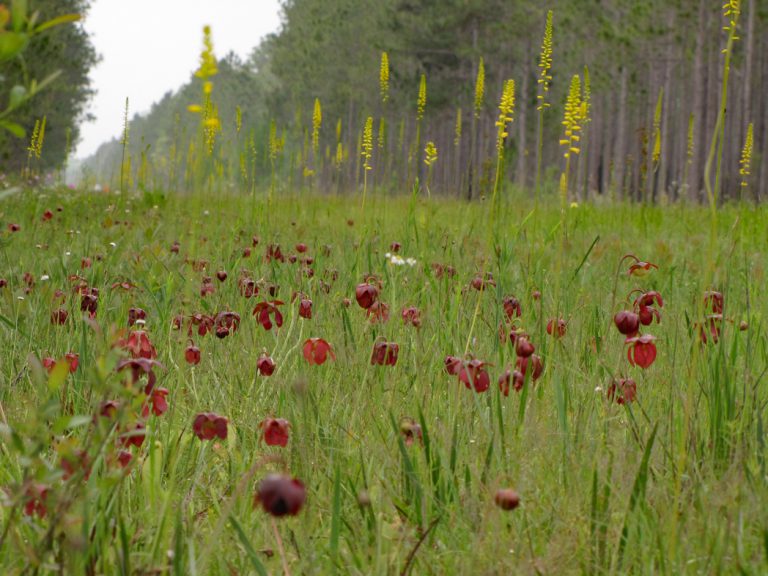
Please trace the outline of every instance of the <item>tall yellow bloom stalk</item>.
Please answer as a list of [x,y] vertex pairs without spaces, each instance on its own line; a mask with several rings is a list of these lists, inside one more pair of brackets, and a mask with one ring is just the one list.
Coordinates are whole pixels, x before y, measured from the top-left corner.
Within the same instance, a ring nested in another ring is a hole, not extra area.
[[499,116],[496,122],[497,132],[497,163],[492,202],[492,206],[495,206],[494,202],[497,197],[498,192],[501,182],[503,170],[504,148],[505,142],[508,135],[507,127],[513,120],[515,101],[515,80],[509,79],[504,84],[499,106]]
[[538,208],[540,194],[543,147],[544,113],[550,105],[547,99],[552,78],[551,70],[552,66],[553,38],[553,11],[550,9],[547,13],[544,36],[542,42],[539,64],[539,76],[538,80],[539,90],[537,96],[537,108],[538,116],[537,139],[536,173],[535,184],[535,208]]
[[312,145],[313,153],[316,158],[319,145],[319,140],[322,121],[322,108],[319,99],[315,99],[313,112],[312,123],[313,130],[312,131]]
[[389,98],[389,87],[390,71],[389,58],[387,52],[382,52],[380,67],[380,92],[382,103],[386,104]]
[[427,90],[426,77],[423,73],[421,76],[418,95],[417,104],[417,121],[421,121],[423,118],[426,106],[427,98]]
[[748,126],[744,145],[742,151],[740,162],[741,189],[746,190],[751,172],[751,163],[753,151],[753,123],[750,123]]
[[484,98],[485,86],[485,70],[483,58],[480,58],[475,85],[474,108],[475,117],[479,118],[482,110]]
[[571,81],[569,93],[566,101],[563,122],[564,134],[559,143],[565,148],[564,155],[566,161],[565,168],[561,176],[560,184],[561,208],[564,212],[568,197],[568,187],[570,175],[571,155],[580,153],[580,145],[582,126],[585,110],[583,103],[581,89],[581,80],[578,75],[574,75]]
[[373,116],[368,116],[363,130],[361,146],[361,155],[363,159],[364,185],[362,204],[362,208],[364,212],[367,190],[367,186],[368,172],[373,169],[371,163],[373,148]]

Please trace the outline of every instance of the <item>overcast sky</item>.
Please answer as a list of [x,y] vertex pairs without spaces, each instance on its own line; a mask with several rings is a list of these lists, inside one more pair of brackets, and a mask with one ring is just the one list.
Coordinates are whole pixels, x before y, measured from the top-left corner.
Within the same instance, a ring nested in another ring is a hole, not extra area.
[[97,119],[82,126],[82,139],[76,155],[82,158],[94,152],[102,142],[120,134],[126,97],[130,98],[130,115],[147,110],[168,91],[179,88],[196,68],[202,46],[202,29],[205,24],[211,25],[216,56],[220,58],[230,51],[246,57],[263,36],[278,29],[280,9],[279,0],[94,0],[84,24],[102,60],[90,74],[97,93],[88,109]]

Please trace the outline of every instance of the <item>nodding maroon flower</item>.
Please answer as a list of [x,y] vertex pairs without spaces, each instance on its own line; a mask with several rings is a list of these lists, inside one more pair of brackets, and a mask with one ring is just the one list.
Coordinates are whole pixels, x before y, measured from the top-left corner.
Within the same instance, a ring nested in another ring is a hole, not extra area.
[[7,279],[3,278],[0,278],[0,289],[7,287],[8,283]]
[[288,444],[290,423],[286,420],[281,418],[267,418],[259,424],[263,432],[263,436],[265,443],[269,446],[279,446],[284,447]]
[[526,336],[521,335],[517,337],[515,344],[515,348],[517,356],[525,358],[530,356],[534,353],[535,349],[534,345],[530,342]]
[[530,355],[532,356],[524,357],[518,357],[516,361],[516,368],[524,377],[527,373],[529,365],[532,366],[531,380],[535,381],[539,379],[543,372],[544,367],[541,358],[535,354]]
[[[129,292],[139,287],[134,284],[127,281],[119,281],[121,282],[116,282],[111,285],[111,289],[115,290],[116,289],[120,289]],[[75,277],[70,277],[71,280],[80,280],[81,282],[85,282],[84,279],[77,276],[73,276]]]
[[130,451],[124,450],[120,450],[117,455],[116,459],[121,468],[125,468],[129,466],[132,461],[133,457]]
[[86,269],[90,269],[92,266],[92,259],[89,257],[85,257],[81,259],[81,269],[85,270]]
[[200,337],[204,336],[214,330],[215,320],[214,318],[208,315],[198,313],[191,316],[191,320],[188,332],[190,336],[192,331],[192,326],[197,326],[198,328],[197,332]]
[[141,422],[137,422],[119,437],[123,447],[127,448],[133,446],[140,448],[145,440],[146,434],[146,425]]
[[68,318],[68,314],[67,310],[63,308],[59,308],[51,312],[50,319],[51,324],[58,325],[64,325]]
[[706,316],[705,326],[699,323],[695,323],[694,326],[698,330],[700,339],[703,344],[707,344],[710,340],[715,344],[719,342],[721,330],[721,326],[723,318],[722,314],[710,314]]
[[69,352],[64,355],[64,359],[65,359],[69,366],[69,372],[74,373],[78,369],[79,363],[79,354],[73,352]]
[[78,470],[82,469],[84,472],[84,477],[87,481],[90,475],[90,462],[87,452],[84,450],[74,449],[76,450],[69,450],[65,453],[61,455],[60,466],[64,472],[62,477],[64,481],[69,480]]
[[48,373],[51,373],[55,367],[56,363],[56,360],[52,357],[44,357],[41,362],[43,367],[45,368]]
[[542,295],[540,291],[538,290],[534,290],[531,295],[533,300],[535,301],[539,301],[540,300]]
[[8,230],[13,233],[18,232],[22,229],[21,228],[19,224],[15,223],[10,223],[8,226]]
[[614,317],[614,323],[621,334],[625,335],[627,339],[629,339],[637,335],[640,325],[640,318],[638,314],[624,310],[617,313]]
[[191,342],[190,343],[185,350],[185,359],[188,364],[193,365],[199,365],[201,358],[201,354],[200,349]]
[[627,357],[632,366],[636,365],[644,369],[652,365],[656,358],[657,354],[657,350],[654,342],[656,338],[648,334],[627,338],[626,343],[628,344]]
[[296,244],[295,248],[297,252],[302,254],[307,252],[307,248],[306,244],[302,243],[297,243],[299,244]]
[[227,439],[228,427],[227,429],[228,422],[227,418],[221,416],[211,412],[206,413],[201,413],[197,414],[193,422],[193,433],[201,440],[211,440],[217,437],[223,440]]
[[241,318],[238,313],[229,311],[224,311],[217,314],[214,321],[215,331],[217,337],[222,338],[235,333],[238,329],[240,324]]
[[508,367],[503,374],[499,377],[498,382],[501,393],[505,396],[509,396],[510,383],[517,393],[524,387],[524,374],[518,370],[513,371]]
[[180,244],[178,241],[174,241],[171,246],[170,251],[171,253],[178,254],[180,249]]
[[504,311],[506,316],[509,321],[516,317],[520,317],[522,314],[522,310],[521,305],[519,301],[516,297],[510,295],[504,297],[502,302]]
[[53,212],[49,209],[48,209],[43,213],[42,220],[45,222],[52,220],[53,216]]
[[149,404],[145,403],[142,409],[142,417],[146,418],[149,414],[149,405],[151,405],[152,413],[156,416],[160,416],[166,412],[168,408],[168,404],[166,399],[169,393],[168,389],[161,387],[156,387],[151,390],[147,402]]
[[433,263],[431,266],[436,278],[441,279],[444,277],[451,278],[455,277],[457,273],[454,267],[449,265],[444,265],[440,263]]
[[380,323],[384,323],[389,320],[390,312],[389,305],[380,301],[375,301],[366,311],[366,315],[372,324]]
[[306,361],[311,365],[321,365],[325,363],[329,356],[332,360],[337,360],[330,344],[322,338],[310,338],[303,344],[303,355]]
[[265,512],[276,517],[282,517],[288,515],[294,516],[298,514],[306,500],[306,490],[304,485],[300,480],[279,474],[270,474],[259,483],[254,499],[254,507],[260,505]]
[[351,304],[351,299],[350,299],[346,297],[342,299],[342,305],[343,307],[348,308]]
[[248,258],[251,256],[252,252],[251,248],[249,247],[245,247],[242,252],[242,257],[244,258]]
[[253,311],[253,315],[256,316],[258,321],[265,330],[270,331],[273,325],[270,315],[274,316],[274,321],[279,329],[283,324],[283,315],[277,307],[285,303],[279,300],[269,301],[259,302],[255,307]]
[[416,328],[420,328],[422,323],[420,310],[415,307],[412,306],[403,308],[401,315],[404,324],[407,325],[409,324]]
[[260,237],[256,235],[255,234],[252,238],[252,246],[255,247],[259,245],[260,243]]
[[269,244],[266,249],[265,259],[267,263],[268,263],[274,260],[283,263],[285,262],[285,257],[282,252],[279,244]]
[[567,324],[565,320],[561,318],[557,319],[550,319],[547,324],[546,330],[549,335],[559,339],[565,336],[567,329]]
[[458,357],[449,355],[445,358],[444,362],[444,366],[447,373],[452,376],[458,376],[462,368],[462,360]]
[[607,398],[610,400],[615,400],[616,403],[620,405],[628,404],[632,402],[636,399],[636,391],[637,393],[636,382],[632,379],[623,379],[613,380],[607,390]]
[[473,388],[476,392],[481,393],[485,392],[490,387],[490,376],[485,368],[486,363],[477,359],[473,359],[461,365],[462,366],[459,373],[459,380],[469,389]]
[[23,275],[23,280],[27,287],[32,288],[35,286],[35,280],[33,275],[29,272],[25,272]]
[[98,306],[98,289],[94,288],[88,288],[81,296],[81,311],[88,313],[91,318],[94,318],[96,314]]
[[370,361],[371,365],[394,366],[397,364],[399,349],[399,345],[393,342],[379,341],[374,344],[372,355]]
[[628,268],[628,275],[633,276],[644,276],[653,269],[658,269],[658,266],[652,263],[639,260],[637,257],[631,254],[626,254],[622,259],[622,261],[626,259],[631,259],[635,262]]
[[118,401],[114,400],[109,400],[102,403],[99,408],[99,415],[109,420],[113,420],[117,415],[120,405]]
[[355,290],[355,295],[358,305],[362,308],[366,310],[370,309],[378,299],[379,291],[378,287],[371,283],[366,282],[358,285]]
[[520,498],[517,492],[512,489],[499,489],[496,493],[494,499],[497,506],[506,511],[510,511],[515,509],[519,506]]
[[216,276],[217,278],[220,282],[225,282],[228,277],[228,273],[224,270],[220,270],[216,272]]
[[749,329],[749,325],[747,321],[742,320],[739,324],[739,330],[743,332],[748,330]]
[[491,273],[487,271],[483,277],[479,274],[475,276],[472,280],[470,284],[475,290],[480,291],[484,291],[487,287],[491,286],[495,287],[496,283]]
[[311,299],[307,298],[302,298],[299,302],[299,316],[306,319],[312,319],[312,307],[313,303]]
[[137,383],[143,374],[147,375],[147,383],[145,387],[145,394],[149,395],[154,387],[156,380],[156,376],[154,372],[154,366],[164,369],[163,365],[155,360],[146,358],[122,359],[116,366],[116,372],[122,372],[123,370],[130,369],[130,383]]
[[393,241],[390,246],[390,250],[394,253],[398,253],[400,250],[402,246],[399,242]]
[[180,314],[173,317],[171,328],[176,331],[180,330],[183,324],[184,320],[184,315]]
[[634,300],[634,308],[637,312],[639,317],[640,323],[645,326],[650,325],[655,317],[658,323],[661,319],[660,312],[653,306],[663,307],[663,300],[660,294],[656,291],[642,293]]
[[136,322],[140,320],[142,321],[146,320],[146,311],[140,308],[130,308],[128,312],[128,325],[133,326]]
[[49,488],[47,485],[40,483],[30,483],[25,492],[24,514],[27,516],[37,516],[42,519],[47,515],[47,508],[46,501],[48,496]]
[[421,426],[412,418],[406,417],[400,420],[400,432],[403,437],[403,440],[406,446],[412,446],[417,439],[421,444],[423,441],[423,435]]
[[263,376],[267,377],[272,375],[276,368],[276,364],[274,360],[268,355],[264,352],[259,357],[256,364],[258,372]]
[[240,279],[239,284],[239,289],[242,296],[246,298],[251,298],[258,294],[258,288],[255,281],[250,278],[245,277]]
[[129,335],[127,339],[121,340],[117,343],[120,347],[128,351],[132,358],[140,358],[153,359],[157,357],[157,352],[154,346],[150,340],[146,332],[142,330],[133,330]]
[[200,296],[205,297],[209,294],[215,293],[215,287],[213,283],[212,278],[207,276],[202,279],[200,290]]
[[708,291],[704,293],[704,304],[706,312],[714,314],[722,314],[724,309],[724,298],[721,292],[715,291]]

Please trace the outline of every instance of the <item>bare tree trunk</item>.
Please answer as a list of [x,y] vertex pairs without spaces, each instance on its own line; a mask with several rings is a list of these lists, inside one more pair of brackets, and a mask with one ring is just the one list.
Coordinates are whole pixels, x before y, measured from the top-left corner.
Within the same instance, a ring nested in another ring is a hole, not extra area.
[[704,165],[704,157],[707,139],[704,133],[706,122],[706,88],[707,84],[706,51],[706,38],[708,15],[707,4],[706,0],[699,0],[698,20],[693,75],[693,98],[692,111],[694,121],[693,125],[694,145],[693,156],[688,177],[688,197],[695,202],[699,201],[702,181],[701,176]]
[[518,186],[522,189],[526,187],[527,143],[527,122],[528,102],[529,84],[531,73],[531,44],[529,40],[527,45],[524,71],[520,95],[518,99],[520,103],[519,108],[520,112],[518,120],[518,153],[516,173],[516,181]]
[[614,180],[612,185],[618,192],[619,198],[624,198],[624,167],[626,159],[626,104],[628,85],[628,77],[627,68],[623,67],[621,71],[620,88],[618,99],[618,110],[616,124],[616,134],[614,158]]

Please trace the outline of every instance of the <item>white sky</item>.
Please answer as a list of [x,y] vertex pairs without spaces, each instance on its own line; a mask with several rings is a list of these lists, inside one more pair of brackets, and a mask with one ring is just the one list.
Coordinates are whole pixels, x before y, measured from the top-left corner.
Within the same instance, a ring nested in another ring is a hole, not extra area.
[[231,50],[243,57],[247,56],[263,36],[278,29],[280,10],[279,0],[94,0],[84,24],[102,61],[92,70],[91,77],[97,92],[88,109],[97,119],[82,126],[78,157],[89,156],[102,143],[120,134],[126,97],[130,98],[130,116],[137,112],[145,112],[168,91],[178,89],[197,67],[202,46],[203,25],[211,25],[216,57],[221,58]]

